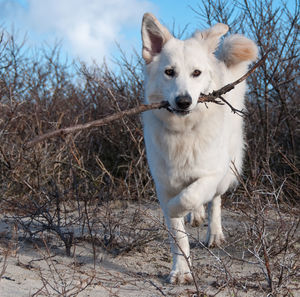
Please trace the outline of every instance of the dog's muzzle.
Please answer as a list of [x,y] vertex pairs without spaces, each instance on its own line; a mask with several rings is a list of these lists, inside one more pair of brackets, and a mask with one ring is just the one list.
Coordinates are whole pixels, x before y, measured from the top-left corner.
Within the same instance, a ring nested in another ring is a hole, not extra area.
[[178,110],[184,111],[188,110],[188,109],[192,103],[192,98],[188,95],[185,95],[181,96],[177,96],[175,99],[176,106],[178,107]]
[[190,112],[189,107],[191,106],[192,102],[192,98],[188,95],[180,95],[175,98],[175,101],[176,107],[174,108],[170,106],[167,107],[168,111],[179,114],[184,115],[189,114]]

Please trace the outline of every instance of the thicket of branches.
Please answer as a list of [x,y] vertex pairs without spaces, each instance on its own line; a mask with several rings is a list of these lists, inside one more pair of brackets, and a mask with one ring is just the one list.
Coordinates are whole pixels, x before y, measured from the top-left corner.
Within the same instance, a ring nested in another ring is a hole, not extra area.
[[[121,221],[116,222],[111,219],[111,202],[138,201],[155,200],[155,193],[145,157],[142,129],[139,115],[122,119],[109,125],[61,138],[56,138],[27,149],[24,144],[35,137],[51,130],[97,119],[114,112],[138,105],[143,101],[142,61],[138,55],[128,60],[124,55],[118,62],[118,71],[114,72],[104,66],[88,66],[83,63],[62,61],[59,47],[42,49],[29,54],[26,42],[16,41],[15,37],[2,29],[0,44],[0,205],[2,212],[14,217],[29,237],[47,231],[55,233],[64,243],[68,254],[77,235],[71,227],[76,223],[83,224],[82,230],[89,230],[92,237],[99,232],[96,228],[105,229],[96,242],[106,247],[116,243],[120,251],[145,237],[144,233],[132,235],[132,240],[127,236],[127,242],[122,238],[117,242],[112,231]],[[212,1],[204,1],[194,8],[203,28],[216,22],[228,23],[231,33],[243,33],[257,42],[261,57],[268,49],[272,50],[264,64],[248,79],[248,97],[247,104],[248,114],[245,118],[246,138],[248,143],[244,175],[241,179],[241,185],[236,191],[233,199],[228,200],[246,208],[255,209],[257,215],[265,210],[265,205],[276,205],[291,212],[292,207],[299,202],[299,144],[299,107],[300,103],[299,82],[299,1],[295,0],[293,9],[281,4],[276,7],[273,0],[236,1],[234,7],[226,1]],[[266,272],[272,289],[272,277],[267,268]],[[249,218],[259,223],[256,216]],[[300,214],[294,213],[294,219]],[[87,211],[94,208],[93,213]]]

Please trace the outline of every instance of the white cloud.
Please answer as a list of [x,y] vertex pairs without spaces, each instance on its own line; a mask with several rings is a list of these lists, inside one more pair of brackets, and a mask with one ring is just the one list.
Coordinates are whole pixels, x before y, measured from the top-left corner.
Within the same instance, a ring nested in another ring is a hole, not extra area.
[[[149,10],[153,7],[149,1],[133,0],[27,0],[25,5],[21,5],[20,1],[0,0],[0,16],[10,20],[16,22],[16,25],[29,32],[29,38],[31,33],[41,39],[53,41],[55,39],[62,40],[67,47],[71,54],[87,61],[94,59],[101,62],[104,56],[110,56],[111,49],[114,48],[115,42],[126,43],[125,36],[129,30],[135,30],[139,35],[141,19],[144,12]],[[130,45],[126,44],[126,48]]]

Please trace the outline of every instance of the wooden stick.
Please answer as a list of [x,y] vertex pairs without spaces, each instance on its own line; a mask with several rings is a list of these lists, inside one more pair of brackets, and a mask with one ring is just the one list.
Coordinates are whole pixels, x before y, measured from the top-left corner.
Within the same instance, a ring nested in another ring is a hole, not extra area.
[[59,136],[64,136],[68,134],[73,133],[78,131],[101,126],[105,125],[111,122],[121,118],[127,116],[143,112],[149,110],[153,109],[166,108],[169,104],[166,102],[161,102],[155,103],[149,105],[143,104],[133,108],[115,113],[98,120],[95,120],[84,124],[80,124],[73,126],[56,130],[49,132],[37,137],[25,145],[26,148],[29,148],[47,139]]
[[[62,136],[79,131],[91,128],[98,127],[105,125],[122,117],[131,115],[143,112],[150,110],[164,108],[169,109],[169,103],[165,101],[161,102],[147,105],[143,104],[133,108],[115,113],[98,120],[92,121],[90,122],[56,130],[49,132],[35,138],[31,141],[25,144],[25,148],[29,148],[41,142],[53,137]],[[237,85],[243,81],[259,67],[265,60],[270,50],[247,72],[247,73],[237,80],[231,83],[226,85],[218,90],[212,92],[208,94],[201,94],[198,100],[199,103],[205,103],[210,102],[218,104],[225,104],[229,106],[234,113],[242,113],[244,112],[236,109],[226,100],[222,96],[233,89]]]

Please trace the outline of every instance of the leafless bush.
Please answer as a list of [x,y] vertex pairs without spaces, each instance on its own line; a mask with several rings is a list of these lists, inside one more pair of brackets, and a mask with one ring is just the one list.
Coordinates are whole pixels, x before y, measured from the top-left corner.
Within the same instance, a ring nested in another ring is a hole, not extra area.
[[299,200],[299,164],[299,132],[296,127],[299,122],[299,70],[299,45],[298,41],[299,27],[299,1],[295,1],[289,6],[283,2],[277,3],[271,0],[267,1],[256,0],[250,2],[246,0],[236,1],[233,7],[226,1],[203,1],[196,11],[201,21],[210,24],[215,21],[228,23],[232,33],[242,33],[256,41],[261,55],[272,49],[265,62],[248,81],[248,97],[247,106],[249,114],[246,118],[247,140],[248,144],[246,174],[255,188],[259,182],[264,182],[263,176],[269,176],[272,180],[273,187],[278,188],[283,185],[279,200],[290,201]]
[[35,292],[31,295],[32,297],[37,296],[63,296],[65,297],[78,296],[78,294],[82,292],[89,286],[90,286],[94,279],[94,275],[91,273],[92,275],[83,277],[78,275],[78,269],[75,262],[70,266],[72,267],[67,267],[67,274],[66,271],[66,267],[58,267],[57,262],[54,261],[50,250],[46,241],[43,239],[45,248],[45,252],[41,250],[40,251],[43,257],[43,261],[46,263],[46,267],[40,268],[38,270],[38,274],[42,283],[42,287]]
[[100,68],[95,65],[89,68],[83,64],[74,64],[62,61],[59,46],[39,51],[34,59],[25,54],[24,44],[18,45],[13,36],[3,31],[1,42],[1,79],[0,83],[1,109],[0,135],[1,139],[0,151],[1,159],[0,167],[1,196],[2,208],[14,212],[14,216],[26,232],[32,237],[45,231],[55,233],[64,243],[68,254],[73,243],[74,237],[72,226],[84,221],[86,216],[81,208],[84,203],[89,203],[102,205],[111,200],[140,200],[153,195],[153,187],[146,165],[141,127],[138,117],[123,120],[119,123],[62,139],[57,139],[31,149],[26,149],[23,145],[26,141],[49,130],[78,123],[86,122],[137,104],[140,99],[142,91],[139,70],[139,63],[135,66],[124,59],[120,64],[120,70],[117,76],[104,65]]

